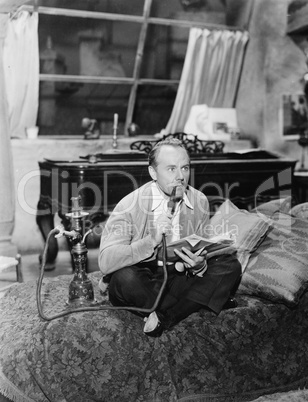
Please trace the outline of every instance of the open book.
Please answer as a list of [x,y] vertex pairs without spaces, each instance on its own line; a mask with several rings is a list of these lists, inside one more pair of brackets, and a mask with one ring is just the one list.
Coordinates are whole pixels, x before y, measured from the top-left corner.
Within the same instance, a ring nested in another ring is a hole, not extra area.
[[[181,251],[182,246],[194,253],[199,252],[200,255],[205,249],[209,253],[223,249],[229,247],[233,245],[235,241],[230,234],[224,234],[216,236],[209,238],[204,238],[194,234],[168,244],[167,247],[167,262],[176,262],[179,258],[174,252],[175,248]],[[159,245],[158,252],[158,259],[161,260],[163,259],[163,247]]]

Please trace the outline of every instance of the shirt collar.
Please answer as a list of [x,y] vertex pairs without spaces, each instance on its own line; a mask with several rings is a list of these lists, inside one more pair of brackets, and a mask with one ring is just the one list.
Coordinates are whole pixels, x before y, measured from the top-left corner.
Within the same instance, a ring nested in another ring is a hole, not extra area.
[[[151,185],[153,201],[152,202],[152,206],[151,210],[154,211],[161,205],[161,203],[165,201],[166,200],[159,189],[155,181],[153,181]],[[186,192],[184,192],[183,201],[188,208],[193,209],[194,209],[192,205],[187,196]]]

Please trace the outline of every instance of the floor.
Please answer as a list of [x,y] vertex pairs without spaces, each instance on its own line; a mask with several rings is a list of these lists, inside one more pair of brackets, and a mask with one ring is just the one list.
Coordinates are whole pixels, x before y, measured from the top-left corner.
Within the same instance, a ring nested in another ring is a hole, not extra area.
[[[21,261],[20,265],[23,282],[34,281],[38,280],[41,265],[39,261],[39,253],[33,253],[35,254],[21,255]],[[55,268],[51,270],[47,264],[44,273],[44,277],[54,277],[60,275],[71,275],[73,274],[71,262],[71,253],[67,250],[61,250],[58,254],[55,264]],[[0,281],[0,291],[4,290],[13,283],[16,282],[16,268],[13,266],[7,269],[3,272],[1,272]],[[98,271],[98,249],[89,249],[87,257],[88,263],[88,267],[87,272],[91,272]]]

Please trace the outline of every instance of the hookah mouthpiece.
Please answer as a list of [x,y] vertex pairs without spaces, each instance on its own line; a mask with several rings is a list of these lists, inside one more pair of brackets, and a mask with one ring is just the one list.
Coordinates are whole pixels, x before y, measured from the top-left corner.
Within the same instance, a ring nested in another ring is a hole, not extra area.
[[176,202],[177,203],[183,199],[184,192],[183,187],[183,186],[174,186],[171,193],[170,198],[170,199],[168,202],[168,208],[172,216],[174,214],[176,206]]

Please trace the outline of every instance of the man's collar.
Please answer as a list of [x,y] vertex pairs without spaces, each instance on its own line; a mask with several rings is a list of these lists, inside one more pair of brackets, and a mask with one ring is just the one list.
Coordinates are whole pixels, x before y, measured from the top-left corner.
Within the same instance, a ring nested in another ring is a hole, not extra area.
[[[165,198],[159,189],[155,181],[153,181],[151,185],[153,201],[152,202],[152,211],[156,210],[166,198]],[[183,202],[185,203],[188,208],[193,209],[193,207],[187,196],[186,192],[184,192],[183,198]]]

